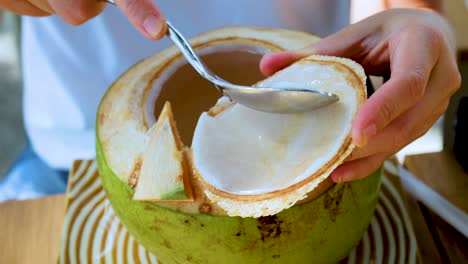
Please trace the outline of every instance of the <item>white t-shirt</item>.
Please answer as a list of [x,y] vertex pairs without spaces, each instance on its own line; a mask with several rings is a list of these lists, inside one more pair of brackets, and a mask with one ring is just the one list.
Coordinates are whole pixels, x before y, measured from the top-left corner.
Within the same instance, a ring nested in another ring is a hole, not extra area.
[[[24,114],[26,131],[34,149],[42,159],[55,168],[68,169],[74,160],[93,158],[95,154],[95,116],[100,99],[114,80],[132,65],[170,45],[167,39],[156,42],[145,39],[131,25],[123,14],[115,7],[109,5],[102,14],[79,27],[70,26],[55,16],[43,18],[22,17],[22,49],[24,84]],[[349,24],[349,0],[199,0],[195,1],[177,0],[159,0],[158,4],[165,15],[182,33],[189,37],[212,29],[229,26],[253,26],[283,28],[301,30],[323,36],[333,33]]]

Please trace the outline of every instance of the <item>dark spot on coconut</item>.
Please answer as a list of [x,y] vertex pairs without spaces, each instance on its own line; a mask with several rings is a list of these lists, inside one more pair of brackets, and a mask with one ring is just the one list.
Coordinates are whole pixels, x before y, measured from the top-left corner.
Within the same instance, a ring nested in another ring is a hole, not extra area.
[[272,257],[275,259],[279,258],[281,256],[278,254],[274,254]]
[[239,223],[238,229],[238,233],[241,235],[244,235],[245,237],[246,233],[245,227],[244,220],[243,218]]
[[138,180],[138,178],[140,171],[142,163],[142,162],[141,158],[137,158],[137,159],[135,163],[129,178],[128,180],[128,184],[133,188],[135,188],[137,184]]
[[188,224],[189,222],[189,220],[185,220],[184,223]]
[[202,224],[199,226],[203,227],[206,225]]
[[194,258],[190,255],[188,255],[186,258],[187,261],[190,261]]
[[154,206],[145,205],[144,210],[149,211],[156,211],[156,208],[152,207]]
[[242,233],[238,232],[234,235],[237,236],[239,237],[241,234]]
[[211,205],[210,205],[206,203],[202,203],[199,207],[199,211],[203,213],[210,213],[212,209]]
[[346,187],[345,184],[340,185],[337,185],[337,189],[333,190],[334,191],[329,191],[325,193],[324,202],[324,207],[329,213],[330,218],[334,223],[339,213],[339,206],[342,200],[343,194]]
[[172,246],[168,240],[164,240],[163,244],[166,248],[171,249],[172,249]]
[[149,229],[153,231],[159,231],[160,229],[160,227],[155,225],[154,226],[150,226]]
[[256,228],[260,231],[261,239],[264,243],[266,240],[273,239],[279,238],[282,232],[282,225],[283,221],[279,220],[278,219],[276,215],[272,216],[261,217],[257,219],[259,224]]
[[[359,204],[356,198],[357,194],[354,191],[351,184],[348,182],[349,183],[344,183],[345,187],[350,194],[349,197],[350,195],[350,197],[353,201],[356,206],[360,206],[359,205]],[[359,207],[357,208],[360,209]]]

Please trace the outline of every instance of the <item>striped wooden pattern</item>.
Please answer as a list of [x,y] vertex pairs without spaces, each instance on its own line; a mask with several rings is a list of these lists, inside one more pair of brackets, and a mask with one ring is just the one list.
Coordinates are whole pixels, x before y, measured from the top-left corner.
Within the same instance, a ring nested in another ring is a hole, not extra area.
[[[102,188],[97,171],[97,165],[95,161],[80,161],[75,163],[70,177],[67,195],[68,202],[67,213],[63,229],[59,260],[60,263],[157,263],[156,257],[139,245],[127,231],[114,214]],[[417,262],[417,247],[415,237],[409,217],[399,190],[392,181],[390,176],[385,175],[382,179],[382,188],[376,212],[369,228],[358,245],[342,263],[399,263],[404,264]]]
[[114,214],[106,197],[98,176],[96,161],[79,161],[74,164],[70,176],[67,194],[68,203],[67,210],[61,241],[62,241],[60,250],[59,263],[140,263],[144,264],[149,263],[157,263],[155,256],[148,252],[132,238]]
[[376,210],[370,226],[360,243],[350,254],[347,258],[339,263],[387,263],[391,264],[395,263],[402,264],[417,263],[417,243],[410,218],[401,195],[396,187],[388,177],[395,177],[384,174],[382,181],[382,185]]

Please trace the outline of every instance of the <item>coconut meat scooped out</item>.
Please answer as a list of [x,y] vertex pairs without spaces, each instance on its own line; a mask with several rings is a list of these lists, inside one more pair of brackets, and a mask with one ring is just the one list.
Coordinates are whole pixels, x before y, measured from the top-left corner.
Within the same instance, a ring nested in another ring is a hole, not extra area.
[[[256,111],[245,107],[239,104],[234,105],[213,116],[205,112],[200,118],[196,128],[192,145],[195,167],[206,182],[220,190],[229,193],[243,195],[254,195],[282,190],[303,180],[312,175],[321,168],[339,152],[344,141],[346,141],[357,104],[356,92],[341,73],[335,71],[334,66],[326,66],[310,61],[305,61],[288,68],[259,84],[260,86],[283,82],[311,83],[321,89],[334,92],[340,95],[340,102],[320,109],[303,113],[289,114],[278,114]],[[220,100],[219,104],[225,104],[226,100]]]
[[[312,56],[299,61],[261,82],[256,86],[270,86],[280,82],[292,82],[311,85],[318,89],[339,95],[340,101],[331,105],[309,112],[290,114],[276,114],[256,111],[237,104],[229,106],[216,114],[203,113],[196,127],[192,145],[194,167],[198,176],[208,185],[205,192],[210,199],[226,210],[228,215],[251,216],[256,217],[275,214],[303,199],[339,165],[353,149],[350,136],[351,124],[355,114],[366,97],[365,90],[365,75],[360,65],[348,59],[320,56]],[[226,104],[224,99],[217,104]]]

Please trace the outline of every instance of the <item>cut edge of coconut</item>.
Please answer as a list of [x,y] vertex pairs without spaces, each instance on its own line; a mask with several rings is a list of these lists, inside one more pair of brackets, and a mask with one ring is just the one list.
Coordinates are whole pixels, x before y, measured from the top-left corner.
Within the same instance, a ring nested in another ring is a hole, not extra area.
[[[351,153],[355,147],[351,139],[351,131],[349,131],[347,138],[343,143],[342,147],[333,158],[328,162],[328,166],[321,171],[317,171],[316,177],[311,176],[305,180],[301,182],[283,190],[265,194],[255,195],[241,195],[224,192],[205,182],[194,164],[194,173],[201,181],[205,188],[205,194],[212,202],[220,206],[230,216],[251,217],[255,218],[277,214],[283,210],[291,207],[302,200],[311,198],[307,195],[311,192],[332,173],[334,169],[340,165]],[[337,63],[349,69],[349,73],[354,74],[354,80],[357,80],[357,85],[351,85],[357,92],[357,105],[354,114],[354,116],[367,98],[366,83],[366,75],[361,65],[349,59],[331,56],[313,55],[300,60],[295,63],[320,62],[326,62]],[[222,110],[217,112],[216,115],[229,108],[221,107]],[[345,79],[349,82],[356,83],[351,80]]]
[[[189,179],[191,171],[188,165],[188,161],[184,147],[177,130],[170,103],[166,102],[156,123],[148,130],[149,141],[145,150],[140,156],[139,166],[131,178],[132,182],[135,186],[134,200],[149,201],[160,201],[164,200],[185,201],[193,201],[193,193]],[[170,189],[166,190],[162,190],[157,185],[161,183],[167,183]],[[166,144],[166,148],[161,148],[161,144]]]

